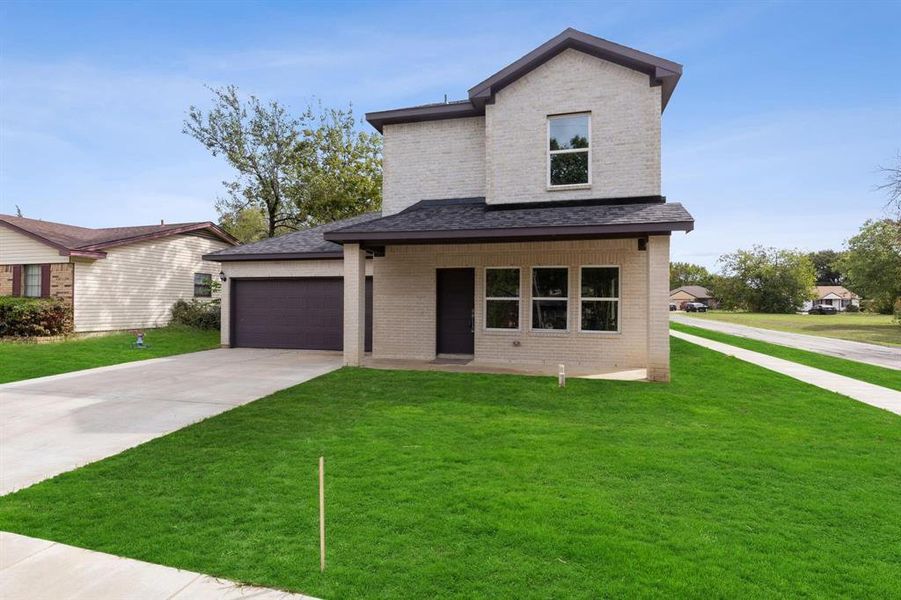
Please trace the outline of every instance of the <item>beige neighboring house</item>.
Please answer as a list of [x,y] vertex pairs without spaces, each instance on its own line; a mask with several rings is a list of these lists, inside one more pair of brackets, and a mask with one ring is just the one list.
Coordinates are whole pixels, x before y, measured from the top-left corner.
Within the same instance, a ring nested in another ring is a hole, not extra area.
[[73,304],[75,332],[101,331],[162,326],[169,322],[171,305],[179,299],[210,298],[212,277],[218,276],[219,264],[203,259],[204,255],[233,246],[238,241],[217,226],[209,222],[94,229],[0,214],[0,295],[61,298]]
[[839,311],[845,311],[850,306],[860,307],[860,297],[843,286],[837,285],[819,285],[814,288],[816,298],[812,301],[805,302],[801,310],[806,311],[815,306],[823,305],[835,307]]
[[670,235],[693,229],[693,218],[684,208],[661,195],[661,116],[681,75],[681,65],[574,30],[567,30],[471,88],[465,100],[367,113],[366,120],[383,135],[383,211],[210,254],[207,258],[221,262],[224,274],[222,343],[231,346],[342,350],[347,365],[436,360],[554,373],[562,362],[570,372],[646,369],[649,379],[663,381],[670,377],[668,296]]
[[678,308],[682,309],[686,303],[695,302],[699,302],[710,308],[714,308],[718,305],[708,289],[702,286],[689,285],[676,288],[670,291],[670,302],[676,304]]

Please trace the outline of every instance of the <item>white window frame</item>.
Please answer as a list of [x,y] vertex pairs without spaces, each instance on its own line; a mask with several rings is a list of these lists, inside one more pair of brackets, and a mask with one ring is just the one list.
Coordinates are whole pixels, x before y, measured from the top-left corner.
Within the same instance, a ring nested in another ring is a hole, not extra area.
[[[617,335],[621,333],[622,321],[622,269],[620,265],[579,265],[578,307],[579,332],[590,334]],[[617,268],[618,289],[619,297],[590,297],[586,298],[582,296],[582,284],[583,270],[586,268]],[[616,301],[617,305],[617,330],[587,330],[583,329],[582,316],[582,303],[592,301]]]
[[[592,113],[589,111],[582,112],[548,115],[546,128],[547,132],[545,143],[546,157],[546,185],[548,190],[560,190],[587,189],[591,187],[592,183]],[[587,156],[588,178],[587,183],[552,185],[551,180],[551,157],[554,155],[572,153],[584,153],[587,149],[582,149],[550,150],[550,142],[551,136],[550,131],[551,121],[555,119],[573,117],[576,116],[588,116],[588,141]]]
[[[529,327],[532,332],[548,334],[556,334],[569,333],[571,330],[570,326],[571,322],[570,315],[572,282],[571,275],[569,266],[557,265],[542,265],[538,266],[532,266],[530,272],[531,278],[529,284]],[[532,295],[534,286],[535,271],[541,269],[562,269],[566,270],[567,276],[567,293],[566,297],[540,297]],[[554,329],[536,328],[533,324],[534,301],[566,301],[566,329]]]
[[[23,265],[22,270],[22,296],[29,297],[38,298],[42,296],[42,276],[43,278],[42,267],[40,264],[29,264],[27,265]],[[37,293],[29,294],[29,287],[28,278],[30,269],[37,271]]]
[[[522,303],[523,295],[523,277],[522,268],[515,266],[495,266],[493,267],[485,267],[484,282],[484,302],[483,306],[484,324],[484,330],[490,332],[522,332],[523,314]],[[489,270],[513,270],[517,270],[519,283],[518,296],[514,297],[488,297],[488,285],[487,278]],[[516,301],[518,310],[518,328],[492,328],[488,326],[488,312],[487,307],[490,300],[501,301]]]

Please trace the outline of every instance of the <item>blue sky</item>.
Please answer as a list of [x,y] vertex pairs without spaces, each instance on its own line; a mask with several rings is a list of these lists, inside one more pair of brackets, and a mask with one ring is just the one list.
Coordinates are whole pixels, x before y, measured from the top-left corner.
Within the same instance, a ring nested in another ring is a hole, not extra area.
[[313,96],[332,106],[352,102],[357,113],[466,96],[466,89],[569,26],[685,64],[684,75],[663,117],[663,191],[671,201],[683,202],[696,217],[696,231],[674,236],[672,258],[714,266],[718,254],[757,243],[806,249],[839,248],[864,220],[881,216],[885,198],[873,189],[880,181],[877,166],[890,163],[901,148],[901,81],[896,70],[901,54],[901,3],[570,3],[559,2],[497,3],[483,1],[443,3],[7,3],[0,6],[0,212],[13,212],[17,203],[26,216],[87,226],[105,226],[215,219],[214,203],[231,171],[180,129],[188,105],[208,105],[207,85],[237,84],[243,91],[278,100],[300,111]]

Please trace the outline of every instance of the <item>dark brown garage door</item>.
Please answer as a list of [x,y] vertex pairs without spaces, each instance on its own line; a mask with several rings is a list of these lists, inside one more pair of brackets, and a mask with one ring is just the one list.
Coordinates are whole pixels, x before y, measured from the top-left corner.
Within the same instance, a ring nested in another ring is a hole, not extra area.
[[[343,350],[343,278],[291,278],[287,279],[231,279],[231,326],[232,346],[239,347],[311,349],[322,350]],[[372,304],[372,278],[366,278],[366,309],[365,350],[371,352]]]

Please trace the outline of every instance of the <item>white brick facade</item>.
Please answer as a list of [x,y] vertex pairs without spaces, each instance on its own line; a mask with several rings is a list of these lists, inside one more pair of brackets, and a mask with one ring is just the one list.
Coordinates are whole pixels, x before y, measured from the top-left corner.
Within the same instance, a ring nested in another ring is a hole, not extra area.
[[[436,268],[475,267],[475,361],[490,363],[514,363],[518,365],[555,365],[561,362],[573,366],[605,369],[644,368],[648,366],[648,339],[658,346],[661,339],[668,340],[668,295],[650,310],[647,303],[649,279],[659,278],[660,260],[655,260],[650,278],[648,274],[648,252],[639,251],[637,239],[481,244],[388,246],[386,256],[374,259],[373,326],[373,354],[375,358],[429,360],[436,356]],[[616,265],[620,267],[621,288],[620,329],[619,333],[579,332],[579,266]],[[531,331],[531,266],[569,266],[569,332]],[[484,323],[484,272],[486,266],[513,266],[521,268],[520,331],[486,331]],[[668,236],[652,237],[648,248],[655,248],[655,258],[667,254],[662,288],[668,283]],[[668,377],[668,364],[655,364],[656,378]],[[649,333],[648,323],[653,323],[654,331]]]
[[[649,86],[648,75],[569,49],[499,91],[493,104],[486,105],[486,200],[489,204],[660,195],[660,138],[661,88]],[[587,189],[549,191],[547,187],[547,116],[577,112],[591,112],[591,187]]]
[[417,123],[386,125],[383,132],[383,215],[395,214],[421,200],[485,196],[485,117],[474,117]]

